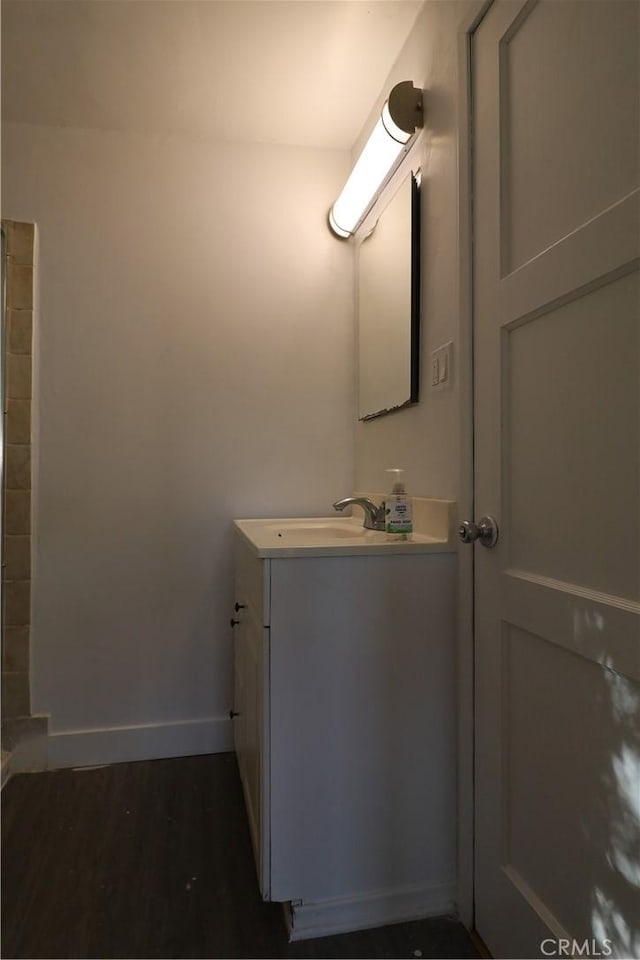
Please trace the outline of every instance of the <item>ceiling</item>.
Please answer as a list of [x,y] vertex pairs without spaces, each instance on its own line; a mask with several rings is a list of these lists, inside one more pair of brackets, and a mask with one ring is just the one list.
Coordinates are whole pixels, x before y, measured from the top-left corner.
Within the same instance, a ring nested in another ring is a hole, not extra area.
[[150,0],[2,0],[2,116],[4,121],[133,131],[193,138],[276,143],[326,148],[351,149],[424,3],[414,0]]

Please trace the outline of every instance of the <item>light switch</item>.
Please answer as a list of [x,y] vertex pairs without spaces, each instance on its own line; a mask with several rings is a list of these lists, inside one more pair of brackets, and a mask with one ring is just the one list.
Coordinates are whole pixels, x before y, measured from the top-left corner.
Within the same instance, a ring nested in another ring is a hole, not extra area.
[[452,375],[452,362],[453,342],[451,340],[431,353],[431,358],[432,369],[431,386],[437,389],[442,389],[446,387],[450,384]]

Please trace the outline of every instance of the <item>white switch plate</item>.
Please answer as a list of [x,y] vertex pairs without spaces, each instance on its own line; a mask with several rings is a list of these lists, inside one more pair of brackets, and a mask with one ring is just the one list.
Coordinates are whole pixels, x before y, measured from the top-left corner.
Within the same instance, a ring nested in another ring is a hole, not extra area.
[[450,341],[433,351],[431,355],[431,384],[433,389],[445,389],[451,385],[452,377],[453,343],[454,342]]

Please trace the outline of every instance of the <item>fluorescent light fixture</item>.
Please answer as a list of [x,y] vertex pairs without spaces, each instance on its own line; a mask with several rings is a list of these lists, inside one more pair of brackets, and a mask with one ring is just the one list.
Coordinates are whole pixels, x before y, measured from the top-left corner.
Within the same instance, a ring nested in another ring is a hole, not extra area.
[[409,148],[416,132],[423,124],[422,91],[414,86],[411,81],[403,81],[393,88],[379,118],[342,191],[329,212],[329,226],[338,237],[347,238],[353,234],[373,205],[382,187],[388,180]]

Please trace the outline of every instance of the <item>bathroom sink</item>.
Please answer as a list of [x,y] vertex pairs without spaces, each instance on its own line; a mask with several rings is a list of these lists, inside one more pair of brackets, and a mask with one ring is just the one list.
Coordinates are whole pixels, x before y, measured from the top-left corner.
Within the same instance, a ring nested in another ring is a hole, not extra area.
[[413,534],[410,540],[389,540],[384,532],[365,529],[360,518],[323,517],[319,518],[259,519],[236,520],[235,525],[260,557],[329,556],[450,551],[454,548],[448,540],[417,533]]
[[323,520],[319,522],[301,521],[284,521],[270,524],[266,527],[270,534],[287,544],[306,545],[320,545],[337,541],[370,538],[384,538],[385,534],[367,530],[360,524],[354,523],[350,520],[327,521]]

